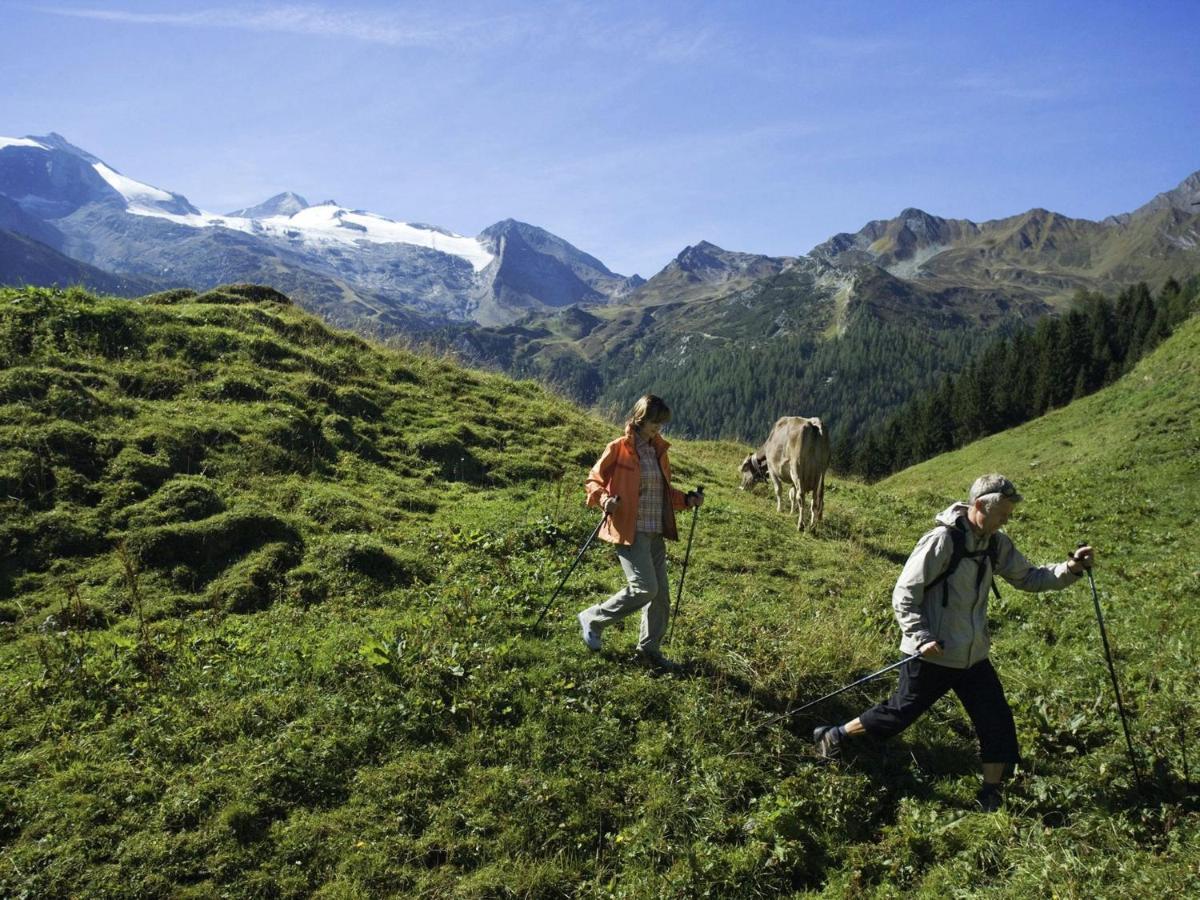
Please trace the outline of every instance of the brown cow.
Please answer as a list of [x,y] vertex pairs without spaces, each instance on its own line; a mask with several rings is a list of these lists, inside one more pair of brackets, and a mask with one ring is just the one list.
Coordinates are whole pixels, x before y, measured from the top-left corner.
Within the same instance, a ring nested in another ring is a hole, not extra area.
[[789,512],[798,513],[797,528],[804,530],[804,506],[806,493],[808,497],[810,527],[821,521],[823,514],[824,481],[831,454],[828,433],[819,418],[783,417],[776,422],[766,442],[742,463],[742,488],[747,490],[755,481],[760,480],[764,462],[766,471],[772,482],[777,502],[777,510],[782,512],[781,485],[783,481],[789,482]]

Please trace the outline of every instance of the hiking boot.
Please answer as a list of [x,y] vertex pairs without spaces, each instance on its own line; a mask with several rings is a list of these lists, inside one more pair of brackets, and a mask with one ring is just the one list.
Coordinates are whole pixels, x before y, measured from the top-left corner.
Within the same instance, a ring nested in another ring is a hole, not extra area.
[[834,760],[840,758],[842,752],[843,738],[838,726],[834,725],[820,726],[813,730],[813,739],[817,755],[825,760]]
[[1003,795],[999,786],[985,783],[979,791],[976,797],[976,803],[981,811],[989,813],[998,811],[1003,803]]
[[647,665],[656,672],[665,673],[678,671],[680,668],[679,664],[665,657],[660,651],[654,650],[647,650],[637,649],[637,658]]
[[598,652],[601,648],[601,638],[600,633],[592,629],[590,622],[585,617],[585,612],[580,612],[577,617],[579,622],[583,641],[589,650]]

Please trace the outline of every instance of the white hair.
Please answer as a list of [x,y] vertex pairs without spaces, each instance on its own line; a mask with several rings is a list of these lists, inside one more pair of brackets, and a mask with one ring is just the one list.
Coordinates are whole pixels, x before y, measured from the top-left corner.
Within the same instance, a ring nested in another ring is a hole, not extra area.
[[986,514],[991,512],[1002,500],[1006,499],[1000,492],[994,492],[977,497],[975,502],[980,504],[982,511]]

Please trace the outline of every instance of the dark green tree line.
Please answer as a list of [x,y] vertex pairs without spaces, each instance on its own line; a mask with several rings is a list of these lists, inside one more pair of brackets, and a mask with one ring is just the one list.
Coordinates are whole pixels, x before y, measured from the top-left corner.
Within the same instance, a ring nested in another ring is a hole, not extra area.
[[1156,299],[1144,283],[1123,290],[1114,302],[1099,294],[1080,292],[1065,315],[1043,318],[1032,331],[1018,333],[986,346],[956,374],[947,375],[934,387],[911,400],[886,420],[866,430],[852,448],[842,447],[834,458],[843,471],[873,480],[1036,417],[1095,391],[1122,376],[1200,306],[1200,276],[1184,284],[1168,279]]
[[619,418],[638,395],[649,390],[668,398],[675,414],[676,432],[686,437],[727,438],[754,443],[764,440],[775,420],[784,415],[821,416],[831,428],[835,450],[853,447],[859,435],[921,391],[936,386],[943,377],[962,368],[994,334],[965,331],[934,332],[913,326],[899,326],[864,317],[835,339],[825,340],[805,335],[788,335],[752,343],[722,344],[681,354],[668,348],[648,347],[640,358],[603,374],[604,389],[599,399],[600,410]]

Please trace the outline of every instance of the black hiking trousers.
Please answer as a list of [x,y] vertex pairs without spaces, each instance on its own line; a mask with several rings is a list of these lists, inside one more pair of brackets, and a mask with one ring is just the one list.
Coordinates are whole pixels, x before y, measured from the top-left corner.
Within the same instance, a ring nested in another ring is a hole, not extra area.
[[1008,773],[1019,760],[1019,751],[1013,717],[998,676],[989,659],[985,659],[965,669],[942,666],[920,659],[912,660],[900,668],[899,686],[888,700],[862,713],[860,720],[869,736],[887,738],[900,733],[950,690],[955,692],[973,725],[980,743],[981,763],[1006,763]]

